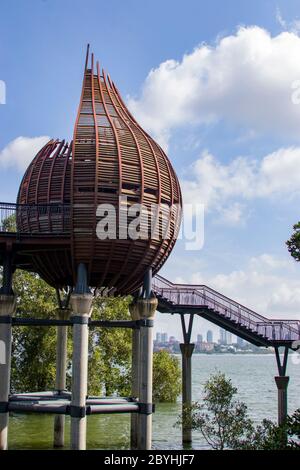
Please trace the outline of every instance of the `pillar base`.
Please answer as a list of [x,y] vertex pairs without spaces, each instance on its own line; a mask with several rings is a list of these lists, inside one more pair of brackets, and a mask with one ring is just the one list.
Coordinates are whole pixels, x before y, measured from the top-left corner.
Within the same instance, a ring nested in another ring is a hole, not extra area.
[[[66,389],[66,378],[67,356],[67,346],[68,326],[58,326],[57,329],[56,361],[56,390],[60,392]],[[54,438],[53,445],[55,448],[59,448],[64,447],[65,415],[57,415],[54,419]],[[57,308],[57,318],[60,320],[68,320],[70,316],[71,312],[69,309]]]
[[287,417],[287,390],[289,381],[289,377],[287,376],[275,376],[275,381],[277,386],[278,392],[278,423],[279,425],[283,425],[286,421]]
[[63,415],[56,415],[54,419],[54,438],[53,447],[56,448],[60,448],[64,447],[64,440],[65,420],[65,416]]

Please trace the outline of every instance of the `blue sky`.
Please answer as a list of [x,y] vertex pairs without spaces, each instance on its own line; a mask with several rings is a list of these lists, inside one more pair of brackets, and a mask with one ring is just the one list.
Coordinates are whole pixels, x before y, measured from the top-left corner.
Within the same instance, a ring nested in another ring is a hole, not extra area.
[[[199,252],[186,252],[184,242],[179,241],[162,273],[174,280],[203,282],[269,316],[299,318],[300,296],[300,268],[290,259],[284,244],[290,233],[292,224],[299,220],[300,154],[300,107],[291,102],[292,84],[300,78],[299,1],[234,1],[143,1],[45,0],[5,1],[1,1],[0,53],[0,79],[7,83],[6,105],[0,105],[0,200],[14,201],[24,168],[46,136],[70,139],[80,93],[85,48],[88,41],[103,67],[109,72],[136,117],[166,149],[182,182],[185,200],[205,202],[205,244]],[[156,327],[179,336],[179,325],[160,316]],[[205,322],[198,322],[195,334],[209,327]]]

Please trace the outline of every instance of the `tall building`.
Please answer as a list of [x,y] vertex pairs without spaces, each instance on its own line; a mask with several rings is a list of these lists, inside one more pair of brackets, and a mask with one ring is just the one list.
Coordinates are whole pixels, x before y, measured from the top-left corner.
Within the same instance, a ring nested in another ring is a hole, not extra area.
[[220,344],[224,345],[228,345],[232,344],[232,335],[231,333],[227,331],[222,328],[220,328]]
[[239,347],[243,347],[245,343],[243,339],[237,336],[237,344]]
[[226,337],[227,343],[225,344],[230,345],[232,344],[232,333],[231,333],[227,331],[226,332]]
[[162,333],[161,336],[161,342],[163,343],[167,343],[168,341],[168,334],[166,333]]
[[220,328],[220,337],[219,341],[221,345],[223,345],[227,344],[226,339],[226,330],[225,330],[222,328]]
[[202,343],[203,341],[203,335],[202,334],[198,334],[197,337],[197,343]]
[[213,334],[212,330],[208,330],[207,333],[207,341],[208,343],[212,343],[213,341]]
[[156,334],[156,341],[157,343],[161,343],[161,334],[162,333],[158,332]]

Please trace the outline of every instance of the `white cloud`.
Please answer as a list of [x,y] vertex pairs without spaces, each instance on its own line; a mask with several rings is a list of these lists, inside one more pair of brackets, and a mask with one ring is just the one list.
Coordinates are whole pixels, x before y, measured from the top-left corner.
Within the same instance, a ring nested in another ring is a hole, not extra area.
[[13,167],[22,172],[26,169],[31,161],[37,153],[50,139],[50,138],[46,136],[34,137],[24,137],[20,136],[15,139],[6,145],[7,146],[0,151],[0,165],[2,168]]
[[294,32],[283,32],[273,38],[266,30],[256,26],[239,28],[236,34],[222,38],[213,46],[202,44],[189,54],[184,55],[181,61],[167,60],[151,71],[144,82],[140,97],[130,97],[128,103],[132,112],[143,125],[159,140],[162,145],[166,146],[173,129],[179,126],[210,123],[223,119],[248,129],[253,133],[271,132],[281,136],[291,136],[299,140],[300,132],[300,106],[292,103],[292,84],[300,78],[300,37]]
[[235,300],[261,314],[265,315],[270,318],[292,318],[299,319],[300,303],[300,285],[299,266],[287,257],[279,257],[269,254],[263,254],[260,256],[251,258],[247,264],[243,269],[234,271],[228,274],[217,274],[209,278],[201,273],[194,273],[188,281],[188,282],[205,284],[223,294]]
[[280,149],[265,156],[260,162],[244,157],[237,157],[227,164],[223,164],[207,151],[203,152],[201,157],[193,163],[186,173],[192,175],[192,178],[182,180],[181,184],[183,192],[184,202],[189,203],[197,202],[204,203],[206,211],[216,211],[219,215],[219,221],[231,224],[237,224],[244,220],[247,201],[257,198],[284,198],[287,200],[300,194],[300,147],[289,147]]
[[300,31],[300,20],[298,19],[293,19],[295,20],[289,22],[284,19],[279,8],[277,6],[276,13],[276,19],[278,23],[282,28],[283,30],[293,32],[296,34]]
[[246,220],[245,213],[245,206],[237,202],[235,202],[226,207],[220,207],[219,212],[219,217],[217,221],[219,223],[227,225],[244,225]]

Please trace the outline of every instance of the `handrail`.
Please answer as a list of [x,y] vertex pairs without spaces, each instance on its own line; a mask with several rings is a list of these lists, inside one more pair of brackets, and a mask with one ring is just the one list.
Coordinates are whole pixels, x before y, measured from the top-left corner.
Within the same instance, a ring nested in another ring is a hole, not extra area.
[[70,233],[70,204],[54,203],[45,204],[41,203],[37,204],[24,204],[0,202],[0,232],[5,233],[27,234],[66,233]]
[[204,285],[194,285],[176,284],[169,281],[161,276],[156,275],[153,280],[153,288],[156,293],[172,304],[174,308],[179,307],[187,307],[191,306],[196,307],[209,307],[222,317],[227,319],[239,326],[245,327],[253,333],[263,337],[267,340],[272,341],[288,340],[290,341],[300,339],[300,321],[296,320],[291,320],[269,319],[255,312],[250,309]]
[[175,289],[182,288],[190,290],[197,290],[204,289],[208,291],[222,299],[229,302],[230,304],[235,305],[240,308],[254,315],[258,318],[264,321],[265,317],[250,309],[242,304],[235,301],[224,295],[205,285],[189,284],[190,285],[185,284],[173,283],[170,281],[157,274],[155,277],[154,281],[157,280],[161,282],[166,283],[172,288]]

